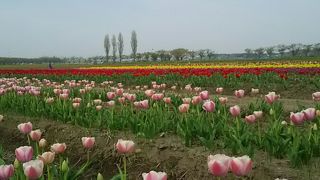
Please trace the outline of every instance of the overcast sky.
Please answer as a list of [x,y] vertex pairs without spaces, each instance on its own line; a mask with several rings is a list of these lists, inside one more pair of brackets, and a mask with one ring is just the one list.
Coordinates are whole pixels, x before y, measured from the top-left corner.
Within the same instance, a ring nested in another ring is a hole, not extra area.
[[209,48],[214,50],[218,53],[231,53],[242,52],[246,48],[255,48],[283,43],[287,44],[294,43],[315,43],[320,42],[320,0],[50,0],[1,0],[0,5],[0,56],[36,57],[43,56],[87,56],[104,55],[103,42],[105,34],[114,34],[123,33],[125,44],[125,53],[130,53],[130,36],[132,30],[136,30],[138,37],[138,52],[182,47],[195,50],[203,48]]

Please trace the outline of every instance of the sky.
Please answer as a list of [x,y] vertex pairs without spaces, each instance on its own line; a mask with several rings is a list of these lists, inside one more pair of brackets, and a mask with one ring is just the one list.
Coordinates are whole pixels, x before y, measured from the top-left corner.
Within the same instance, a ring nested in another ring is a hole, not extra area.
[[280,44],[303,43],[320,43],[320,0],[27,0],[1,0],[0,5],[0,56],[15,57],[27,57],[56,56],[60,57],[81,56],[87,57],[91,56],[104,55],[103,41],[106,34],[112,35],[121,32],[124,37],[125,45],[124,49],[126,54],[131,53],[130,38],[132,30],[136,30],[138,37],[138,52],[150,51],[164,49],[185,48],[193,50],[208,48],[213,50],[217,53],[235,53],[242,52],[246,48],[257,48]]

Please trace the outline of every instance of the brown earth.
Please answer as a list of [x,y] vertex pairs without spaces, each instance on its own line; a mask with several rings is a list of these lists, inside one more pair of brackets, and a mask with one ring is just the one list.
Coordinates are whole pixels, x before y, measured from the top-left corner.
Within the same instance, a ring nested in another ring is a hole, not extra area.
[[[207,167],[207,158],[208,154],[225,153],[229,154],[224,150],[217,150],[210,152],[203,147],[199,146],[187,147],[182,144],[183,141],[175,135],[167,134],[161,137],[150,140],[146,139],[137,138],[132,134],[128,132],[110,132],[106,130],[88,129],[68,124],[64,124],[51,120],[25,117],[10,113],[12,114],[5,114],[5,121],[0,123],[0,142],[5,150],[5,159],[8,164],[14,161],[14,149],[27,143],[26,138],[18,132],[17,125],[22,122],[32,121],[34,125],[34,129],[39,128],[44,132],[44,136],[50,144],[58,142],[67,144],[67,154],[73,164],[84,161],[86,156],[81,144],[80,138],[84,136],[92,136],[96,137],[96,146],[93,152],[94,164],[81,179],[95,179],[95,175],[99,172],[103,174],[105,179],[109,179],[118,172],[116,164],[120,163],[120,156],[114,151],[114,145],[119,138],[133,140],[136,144],[138,152],[133,155],[129,156],[128,171],[129,175],[129,179],[142,179],[141,174],[150,170],[163,171],[167,172],[169,179],[199,180],[214,179],[208,172]],[[245,179],[272,180],[279,177],[292,180],[309,179],[319,179],[320,175],[316,162],[311,166],[298,169],[291,168],[287,160],[271,159],[264,152],[257,152],[253,158],[254,164],[253,172]],[[236,179],[230,172],[228,177],[222,179]]]

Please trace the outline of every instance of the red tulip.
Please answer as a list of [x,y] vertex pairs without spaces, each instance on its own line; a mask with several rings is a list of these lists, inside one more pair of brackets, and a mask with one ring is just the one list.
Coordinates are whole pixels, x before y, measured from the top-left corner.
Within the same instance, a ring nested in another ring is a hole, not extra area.
[[29,135],[30,135],[31,139],[34,141],[39,141],[41,137],[42,133],[40,130],[41,129],[36,129],[38,130],[31,131]]
[[234,158],[233,157],[230,163],[230,168],[234,175],[235,174],[237,176],[244,176],[248,174],[252,169],[252,160],[248,157],[250,156],[245,155],[245,156]]
[[213,156],[211,154],[208,158],[208,167],[209,171],[212,175],[222,177],[222,176],[226,176],[229,170],[229,166],[230,164],[231,158],[223,154],[217,154]]
[[208,100],[209,98],[209,92],[207,91],[203,91],[201,92],[200,92],[199,96],[200,96],[202,100]]
[[159,172],[151,171],[148,173],[144,173],[142,174],[143,180],[167,180],[167,174],[164,172]]
[[310,121],[314,119],[315,119],[316,113],[316,109],[314,108],[309,108],[307,109],[303,111],[302,111],[304,115],[305,119],[305,120],[309,120]]
[[0,180],[9,180],[11,176],[12,177],[14,174],[14,169],[13,165],[0,165]]
[[82,140],[83,147],[87,149],[91,149],[93,147],[95,143],[95,138],[93,137],[82,137],[81,141]]
[[20,132],[24,134],[27,134],[31,132],[32,130],[32,123],[30,122],[26,123],[22,123],[17,126]]
[[298,112],[299,113],[295,113],[291,112],[290,115],[290,119],[293,124],[298,125],[303,123],[305,119],[304,113]]
[[18,161],[23,163],[31,160],[33,155],[33,150],[31,146],[22,146],[18,148],[15,151],[16,158]]
[[26,176],[31,180],[40,178],[42,176],[44,164],[43,161],[39,160],[34,160],[27,162],[23,164],[23,168],[25,176]]
[[241,98],[244,97],[245,91],[241,89],[239,90],[235,90],[234,94],[237,98]]
[[250,116],[245,116],[245,121],[248,123],[254,123],[256,120],[256,116],[254,115],[248,115]]
[[229,112],[230,110],[231,115],[235,117],[240,115],[240,107],[237,105],[230,107]]
[[188,112],[190,105],[188,104],[183,104],[178,107],[178,108],[181,113],[185,113]]
[[213,101],[209,100],[208,100],[206,101],[205,101],[202,107],[206,112],[213,112],[215,109],[215,103]]
[[280,98],[280,95],[276,95],[275,92],[270,92],[266,95],[265,96],[265,101],[270,104],[272,104],[272,103]]
[[121,153],[125,154],[134,152],[135,148],[135,144],[134,142],[129,140],[125,140],[119,139],[116,145],[116,148],[119,153]]
[[55,143],[57,144],[53,144],[51,147],[51,151],[55,152],[56,154],[60,154],[64,153],[67,147],[65,143]]

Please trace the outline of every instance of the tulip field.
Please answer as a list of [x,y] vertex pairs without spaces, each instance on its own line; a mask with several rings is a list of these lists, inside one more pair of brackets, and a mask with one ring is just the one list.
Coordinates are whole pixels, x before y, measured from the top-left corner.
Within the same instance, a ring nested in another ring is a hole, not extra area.
[[320,179],[320,64],[316,62],[295,61],[294,63],[286,62],[265,62],[202,64],[131,66],[108,66],[59,69],[0,69],[0,180],[11,179],[47,179],[51,180],[62,179],[119,179],[123,180],[132,179],[157,180],[178,179]]

